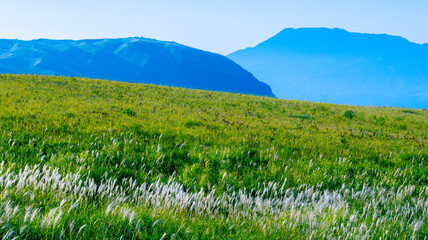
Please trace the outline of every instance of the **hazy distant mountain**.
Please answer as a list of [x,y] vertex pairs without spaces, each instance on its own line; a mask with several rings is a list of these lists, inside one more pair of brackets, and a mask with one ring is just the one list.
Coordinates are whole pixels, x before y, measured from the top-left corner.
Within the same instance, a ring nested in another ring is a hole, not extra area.
[[126,38],[122,39],[74,40],[52,40],[42,39],[29,41],[13,40],[0,40],[0,73],[18,73],[74,76],[105,79],[129,82],[147,83],[207,90],[241,93],[268,96],[274,96],[269,86],[259,81],[251,74],[229,59],[220,55],[199,50],[172,42],[165,42],[143,38]]
[[393,106],[424,108],[428,108],[428,44],[417,44],[400,37],[385,35],[352,33],[339,29],[313,28],[304,28],[300,29],[285,29],[275,36],[260,44],[255,47],[238,51],[229,55],[230,58],[251,72],[260,80],[270,85],[277,96],[283,98],[346,104]]

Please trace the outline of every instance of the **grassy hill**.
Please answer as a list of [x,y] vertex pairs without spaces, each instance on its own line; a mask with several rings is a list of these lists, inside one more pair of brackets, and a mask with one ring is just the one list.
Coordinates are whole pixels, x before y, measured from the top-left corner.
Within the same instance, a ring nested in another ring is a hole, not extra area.
[[428,110],[347,106],[283,100],[243,95],[97,80],[26,75],[0,75],[0,234],[7,238],[46,239],[91,239],[95,238],[128,239],[232,239],[288,239],[293,238],[340,239],[380,239],[425,239],[428,234]]

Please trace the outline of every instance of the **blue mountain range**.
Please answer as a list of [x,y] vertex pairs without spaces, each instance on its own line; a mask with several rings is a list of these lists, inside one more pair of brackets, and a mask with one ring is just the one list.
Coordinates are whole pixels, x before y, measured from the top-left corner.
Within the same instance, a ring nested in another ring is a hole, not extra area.
[[154,84],[208,90],[250,94],[275,97],[269,86],[259,81],[250,73],[231,60],[224,56],[196,49],[172,42],[159,41],[145,38],[134,37],[134,38],[85,40],[55,40],[41,39],[28,41],[0,39],[0,73],[38,74],[83,77],[114,80],[118,81]]
[[428,44],[418,44],[410,42],[404,38],[382,34],[369,34],[353,33],[340,29],[314,28],[306,28],[294,29],[288,28],[256,46],[232,53],[228,57],[253,73],[255,77],[271,86],[275,95],[280,98],[344,104],[379,106],[388,106],[422,108],[428,109]]

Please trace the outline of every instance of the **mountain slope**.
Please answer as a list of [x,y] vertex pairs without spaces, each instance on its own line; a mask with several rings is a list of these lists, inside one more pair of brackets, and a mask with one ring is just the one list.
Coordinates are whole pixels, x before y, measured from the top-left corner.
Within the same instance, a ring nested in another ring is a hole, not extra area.
[[165,42],[143,38],[126,38],[122,39],[103,39],[74,41],[70,40],[52,40],[42,39],[29,41],[13,40],[0,40],[0,73],[18,73],[75,76],[115,80],[119,81],[145,83],[218,91],[241,93],[268,96],[274,96],[269,86],[257,80],[254,76],[226,57],[192,48],[172,42]]
[[348,106],[284,100],[246,95],[87,79],[30,75],[0,75],[0,236],[21,239],[247,239],[380,239],[424,239],[428,234],[428,111],[381,107]]
[[304,28],[300,29],[285,29],[275,36],[253,48],[243,49],[227,56],[251,72],[260,80],[269,84],[277,96],[281,98],[328,102],[346,104],[392,106],[423,108],[428,108],[428,45],[412,43],[403,38],[386,35],[351,33],[341,29],[311,28]]

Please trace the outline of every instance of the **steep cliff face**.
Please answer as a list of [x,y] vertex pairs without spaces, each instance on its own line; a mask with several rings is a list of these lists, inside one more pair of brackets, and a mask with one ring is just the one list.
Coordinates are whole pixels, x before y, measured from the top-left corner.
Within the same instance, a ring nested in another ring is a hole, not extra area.
[[71,40],[54,40],[42,39],[29,41],[13,40],[0,40],[0,72],[73,76],[106,79],[119,81],[145,83],[208,90],[240,93],[267,96],[274,96],[269,86],[259,81],[250,73],[231,60],[221,55],[203,51],[172,42],[167,42],[144,38],[125,38],[121,39]]
[[285,29],[275,36],[260,44],[255,47],[238,51],[227,56],[251,72],[260,80],[270,85],[277,96],[283,98],[346,104],[407,107],[422,108],[428,108],[428,45],[412,43],[403,38],[381,34],[371,34],[351,33],[341,29],[311,28],[304,28],[300,29]]

